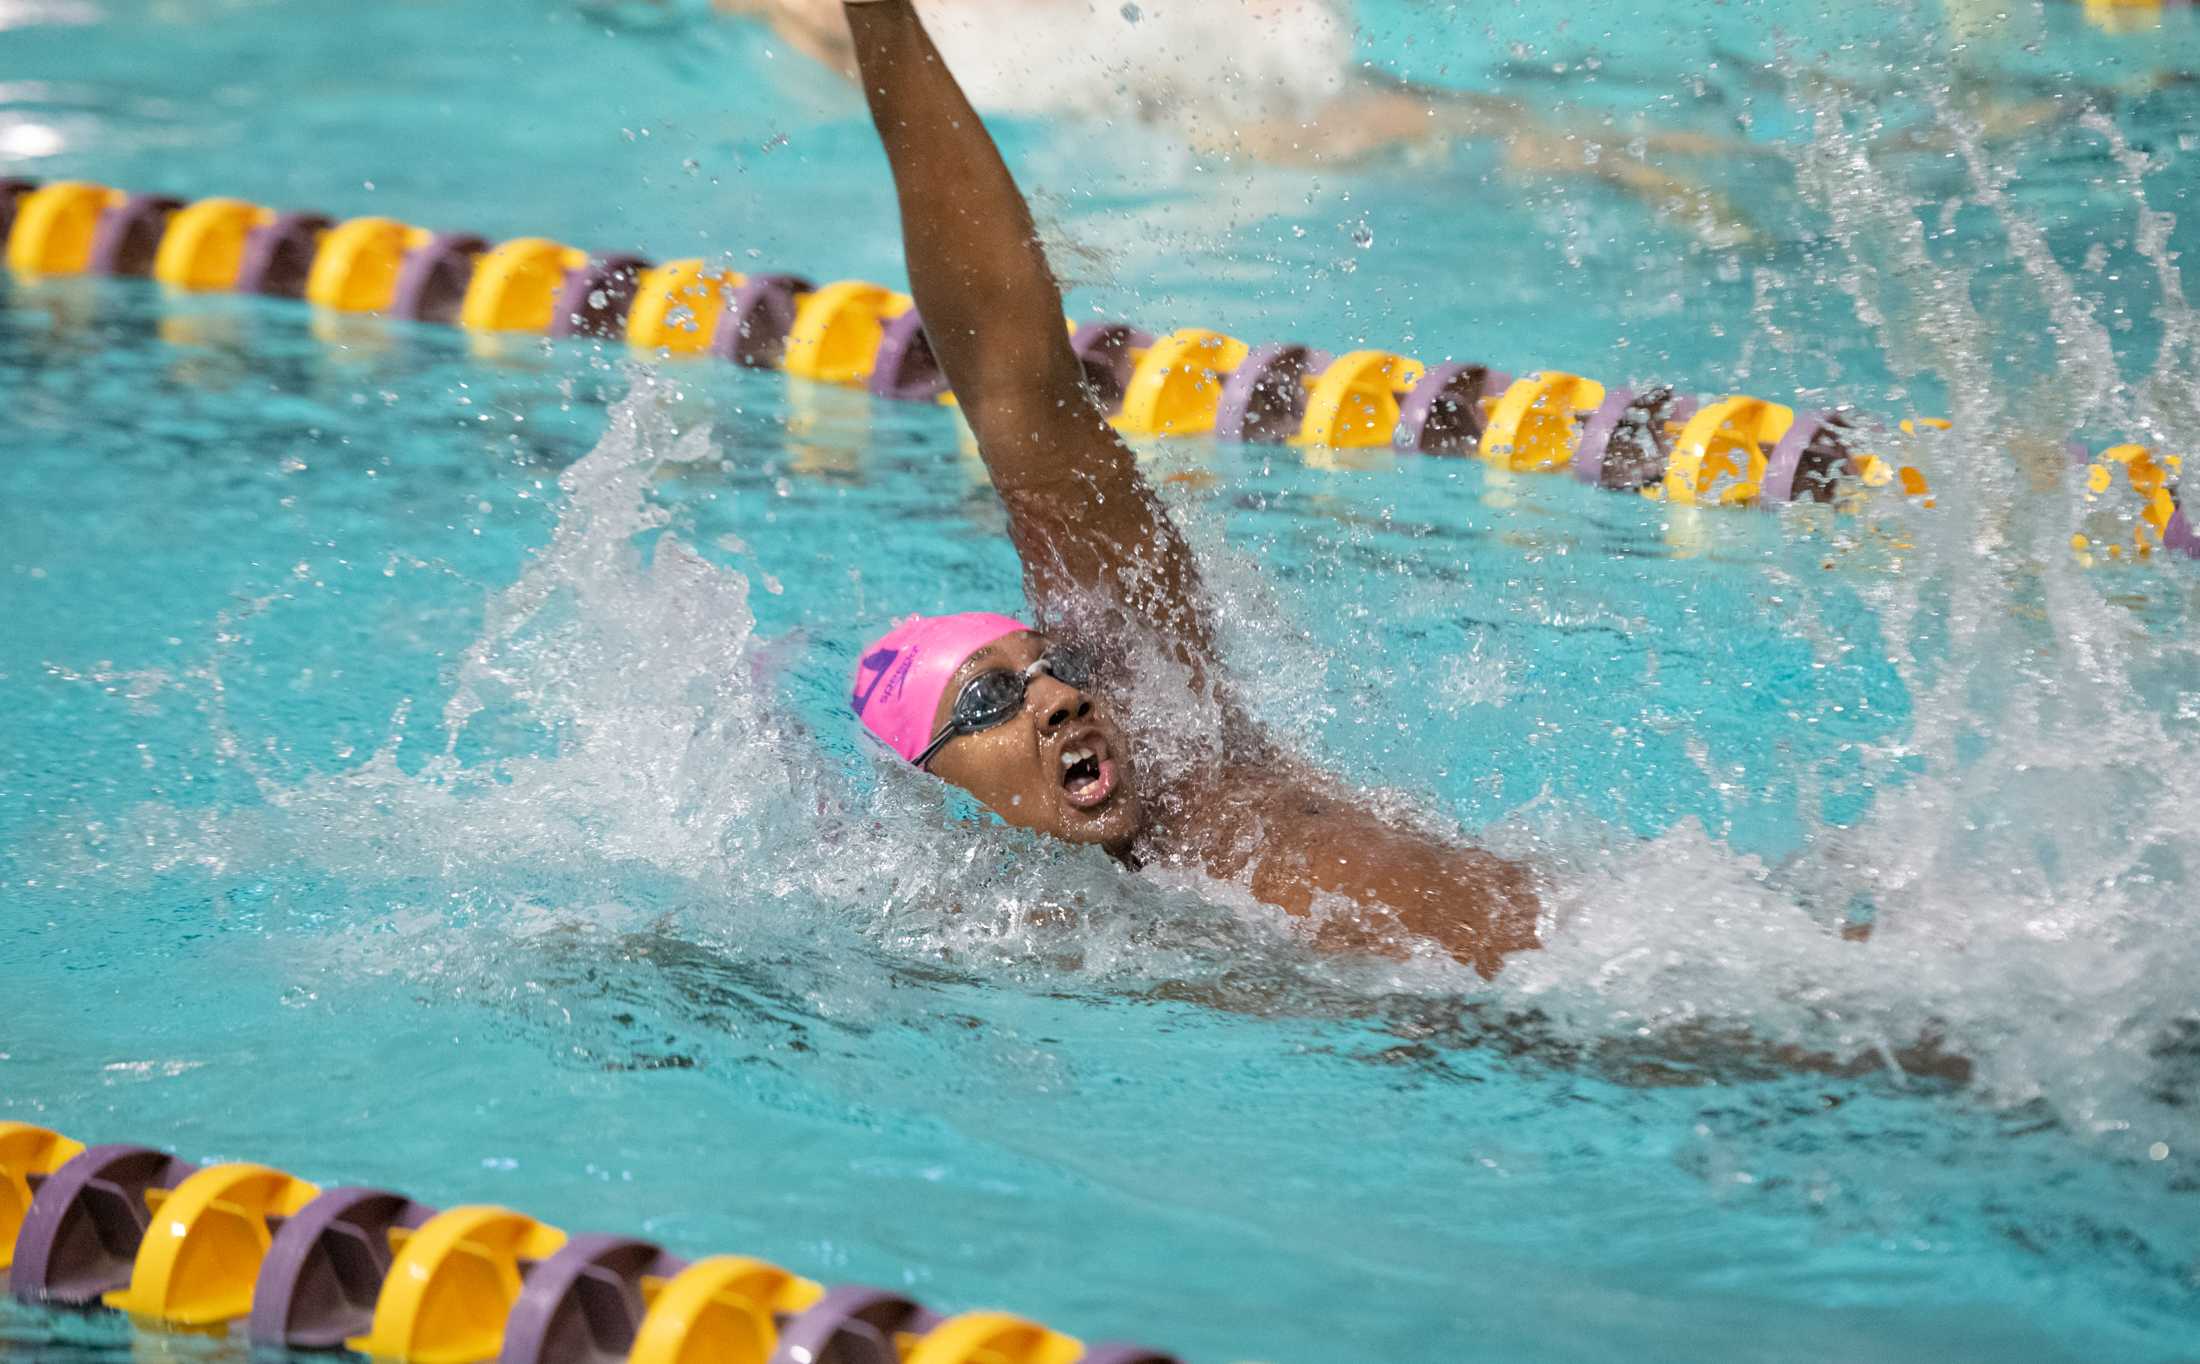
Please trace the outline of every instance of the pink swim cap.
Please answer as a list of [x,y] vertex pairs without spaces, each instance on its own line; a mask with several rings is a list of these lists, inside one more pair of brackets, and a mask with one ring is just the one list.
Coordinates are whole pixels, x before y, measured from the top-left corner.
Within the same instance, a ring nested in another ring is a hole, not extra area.
[[974,612],[930,617],[912,616],[866,648],[856,669],[850,705],[865,726],[907,760],[913,761],[932,740],[938,704],[960,666],[980,649],[1001,638],[1033,629],[1023,622],[998,614]]

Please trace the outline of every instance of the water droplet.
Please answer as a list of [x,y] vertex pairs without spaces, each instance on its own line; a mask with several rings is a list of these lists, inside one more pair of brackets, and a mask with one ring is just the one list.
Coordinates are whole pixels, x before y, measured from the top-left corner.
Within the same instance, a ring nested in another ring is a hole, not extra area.
[[1138,23],[1142,17],[1142,8],[1133,0],[1126,0],[1119,10],[1125,22],[1132,24]]
[[1349,232],[1350,238],[1354,245],[1364,250],[1371,247],[1375,239],[1375,235],[1370,225],[1363,219],[1352,225]]

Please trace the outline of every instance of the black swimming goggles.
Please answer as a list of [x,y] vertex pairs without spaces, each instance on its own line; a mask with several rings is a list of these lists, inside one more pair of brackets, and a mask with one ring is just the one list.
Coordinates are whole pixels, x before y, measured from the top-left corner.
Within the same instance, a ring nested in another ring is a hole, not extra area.
[[997,668],[973,677],[958,694],[947,723],[913,761],[921,770],[942,747],[955,737],[979,733],[1005,723],[1023,708],[1030,680],[1043,673],[1078,691],[1089,691],[1097,671],[1091,654],[1069,646],[1055,645],[1025,669]]

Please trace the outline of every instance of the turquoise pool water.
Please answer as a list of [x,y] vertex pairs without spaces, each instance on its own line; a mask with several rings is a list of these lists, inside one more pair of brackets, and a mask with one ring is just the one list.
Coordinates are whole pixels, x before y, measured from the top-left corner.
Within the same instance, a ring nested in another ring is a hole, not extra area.
[[[1198,1361],[2181,1359],[2200,1348],[2192,859],[2200,852],[2193,564],[2077,566],[2068,535],[2115,529],[2061,465],[2064,434],[2191,448],[2195,335],[2176,272],[2192,198],[2192,17],[2134,39],[2094,30],[2075,7],[1575,9],[1368,3],[1358,51],[1393,74],[1522,98],[1549,115],[1732,139],[1754,151],[1661,162],[1716,185],[1756,236],[1713,243],[1604,184],[1509,168],[1488,141],[1313,168],[1248,166],[1070,106],[1002,125],[1086,312],[1682,383],[1955,415],[1957,434],[1898,449],[1932,471],[1938,506],[1704,516],[1458,462],[1171,442],[1149,456],[1205,557],[1256,706],[1347,777],[1547,868],[1552,944],[1485,985],[1449,962],[1324,959],[1230,887],[1129,879],[1104,862],[984,827],[860,754],[839,709],[853,648],[894,614],[1017,601],[1016,563],[953,416],[707,364],[642,371],[585,346],[477,348],[462,334],[82,279],[0,291],[0,1116],[452,1201],[501,1200],[571,1229],[641,1231],[684,1253],[739,1249],[820,1278],[902,1286],[939,1308],[1003,1305],[1083,1336],[1146,1339]],[[293,205],[899,281],[884,168],[854,100],[759,29],[679,6],[371,6],[0,3],[0,171]],[[0,1352],[49,1361],[240,1351],[0,1304]],[[1970,1080],[1796,1072],[1768,1048],[1886,1057],[1927,1035],[1973,1063]]]

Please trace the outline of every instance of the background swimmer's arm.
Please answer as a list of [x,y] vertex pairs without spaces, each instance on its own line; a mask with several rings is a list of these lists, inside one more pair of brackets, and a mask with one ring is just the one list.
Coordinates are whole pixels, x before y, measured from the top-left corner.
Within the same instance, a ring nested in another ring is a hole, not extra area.
[[713,0],[714,8],[723,13],[761,18],[770,25],[775,34],[802,54],[852,82],[857,77],[848,29],[841,16],[842,0]]
[[1070,348],[1060,291],[1044,257],[1030,213],[997,149],[906,0],[867,0],[846,6],[865,93],[897,184],[911,286],[931,344],[971,426],[1009,519],[1031,594],[1043,604],[1068,592],[1098,592],[1129,615],[1165,631],[1203,668],[1213,642],[1191,553],[1123,445],[1085,389],[1082,368]]

